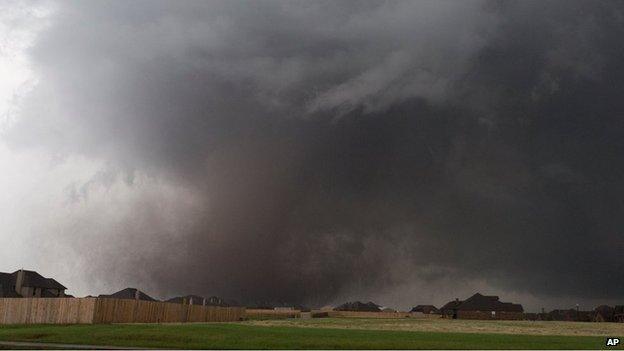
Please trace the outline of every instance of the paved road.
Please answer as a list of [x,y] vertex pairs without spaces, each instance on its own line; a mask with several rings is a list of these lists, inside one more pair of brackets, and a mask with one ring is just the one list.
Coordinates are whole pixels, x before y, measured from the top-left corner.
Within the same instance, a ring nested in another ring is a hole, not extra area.
[[50,349],[67,349],[90,350],[145,350],[145,348],[119,347],[117,346],[89,345],[71,344],[49,343],[25,342],[4,341],[0,341],[0,346],[16,347],[23,348]]

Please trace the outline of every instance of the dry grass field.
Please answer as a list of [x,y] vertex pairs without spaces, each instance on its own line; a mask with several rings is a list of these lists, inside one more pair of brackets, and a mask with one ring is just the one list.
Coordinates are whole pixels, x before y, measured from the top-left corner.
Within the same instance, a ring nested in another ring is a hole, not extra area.
[[[26,342],[41,348],[52,348],[51,344],[96,345],[104,345],[110,347],[131,347],[169,349],[525,349],[604,349],[606,337],[596,336],[528,335],[493,333],[476,333],[407,331],[395,330],[368,330],[355,328],[389,328],[388,324],[381,320],[367,321],[361,319],[353,320],[327,320],[321,321],[312,321],[300,320],[289,323],[279,323],[287,321],[273,321],[267,326],[259,325],[259,321],[220,323],[131,324],[65,325],[0,325],[0,342]],[[457,326],[461,324],[447,323],[448,326]],[[349,324],[354,328],[347,328]],[[414,328],[417,324],[412,322]]]
[[301,314],[300,310],[284,311],[280,311],[264,309],[246,309],[245,318],[249,320],[263,320],[278,319],[299,318]]
[[620,337],[624,336],[624,323],[559,322],[551,321],[496,321],[474,320],[454,320],[438,318],[375,319],[346,318],[322,318],[318,319],[259,320],[242,322],[247,325],[315,328],[325,328],[371,330],[411,331],[428,332],[467,333],[542,335],[590,336],[607,336]]

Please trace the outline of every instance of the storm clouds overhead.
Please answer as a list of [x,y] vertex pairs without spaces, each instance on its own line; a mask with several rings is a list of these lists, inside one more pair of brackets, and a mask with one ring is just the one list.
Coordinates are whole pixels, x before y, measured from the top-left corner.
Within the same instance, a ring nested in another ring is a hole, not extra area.
[[0,183],[8,195],[0,204],[5,225],[1,230],[3,266],[17,265],[58,274],[81,294],[112,292],[127,285],[140,287],[160,298],[180,294],[213,294],[246,302],[302,303],[317,306],[349,299],[368,299],[399,307],[465,297],[477,290],[521,299],[529,309],[558,306],[556,301],[586,303],[618,301],[624,288],[624,119],[624,2],[613,1],[226,1],[114,1],[13,2],[3,18],[1,55],[28,71],[2,87],[8,94],[0,139]]

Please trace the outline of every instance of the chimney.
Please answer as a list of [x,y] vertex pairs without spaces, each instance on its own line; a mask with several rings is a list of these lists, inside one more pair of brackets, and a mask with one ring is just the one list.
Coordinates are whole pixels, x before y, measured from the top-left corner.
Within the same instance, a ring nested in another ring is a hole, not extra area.
[[139,300],[140,298],[140,291],[137,289],[135,289],[135,300]]
[[23,269],[21,269],[17,271],[17,275],[15,285],[15,289],[16,293],[20,294],[21,296],[21,292],[25,276],[25,273]]

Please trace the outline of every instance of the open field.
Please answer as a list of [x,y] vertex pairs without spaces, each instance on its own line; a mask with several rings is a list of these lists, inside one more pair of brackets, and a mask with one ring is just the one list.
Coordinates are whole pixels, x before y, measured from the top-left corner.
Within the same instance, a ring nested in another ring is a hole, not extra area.
[[302,312],[298,310],[287,311],[283,311],[264,309],[246,309],[245,314],[245,319],[250,320],[261,320],[280,319],[295,318],[299,318]]
[[[246,349],[254,348],[265,349],[455,349],[593,349],[604,348],[605,337],[599,336],[521,335],[494,333],[425,332],[421,331],[389,330],[376,330],[373,324],[367,324],[368,320],[297,320],[290,324],[278,325],[280,321],[272,321],[270,325],[262,325],[257,321],[233,323],[177,324],[159,324],[71,325],[66,326],[54,325],[0,326],[0,341],[34,341],[38,342],[160,348],[227,349],[237,348]],[[357,324],[356,328],[345,328],[348,323]],[[380,328],[386,328],[381,320]]]
[[250,321],[246,323],[261,326],[297,327],[308,328],[327,328],[373,330],[413,331],[428,332],[482,333],[540,335],[594,336],[624,337],[624,323],[561,322],[553,321],[503,321],[481,320],[457,320],[438,318],[373,319],[351,318],[319,318],[317,319],[297,319]]

